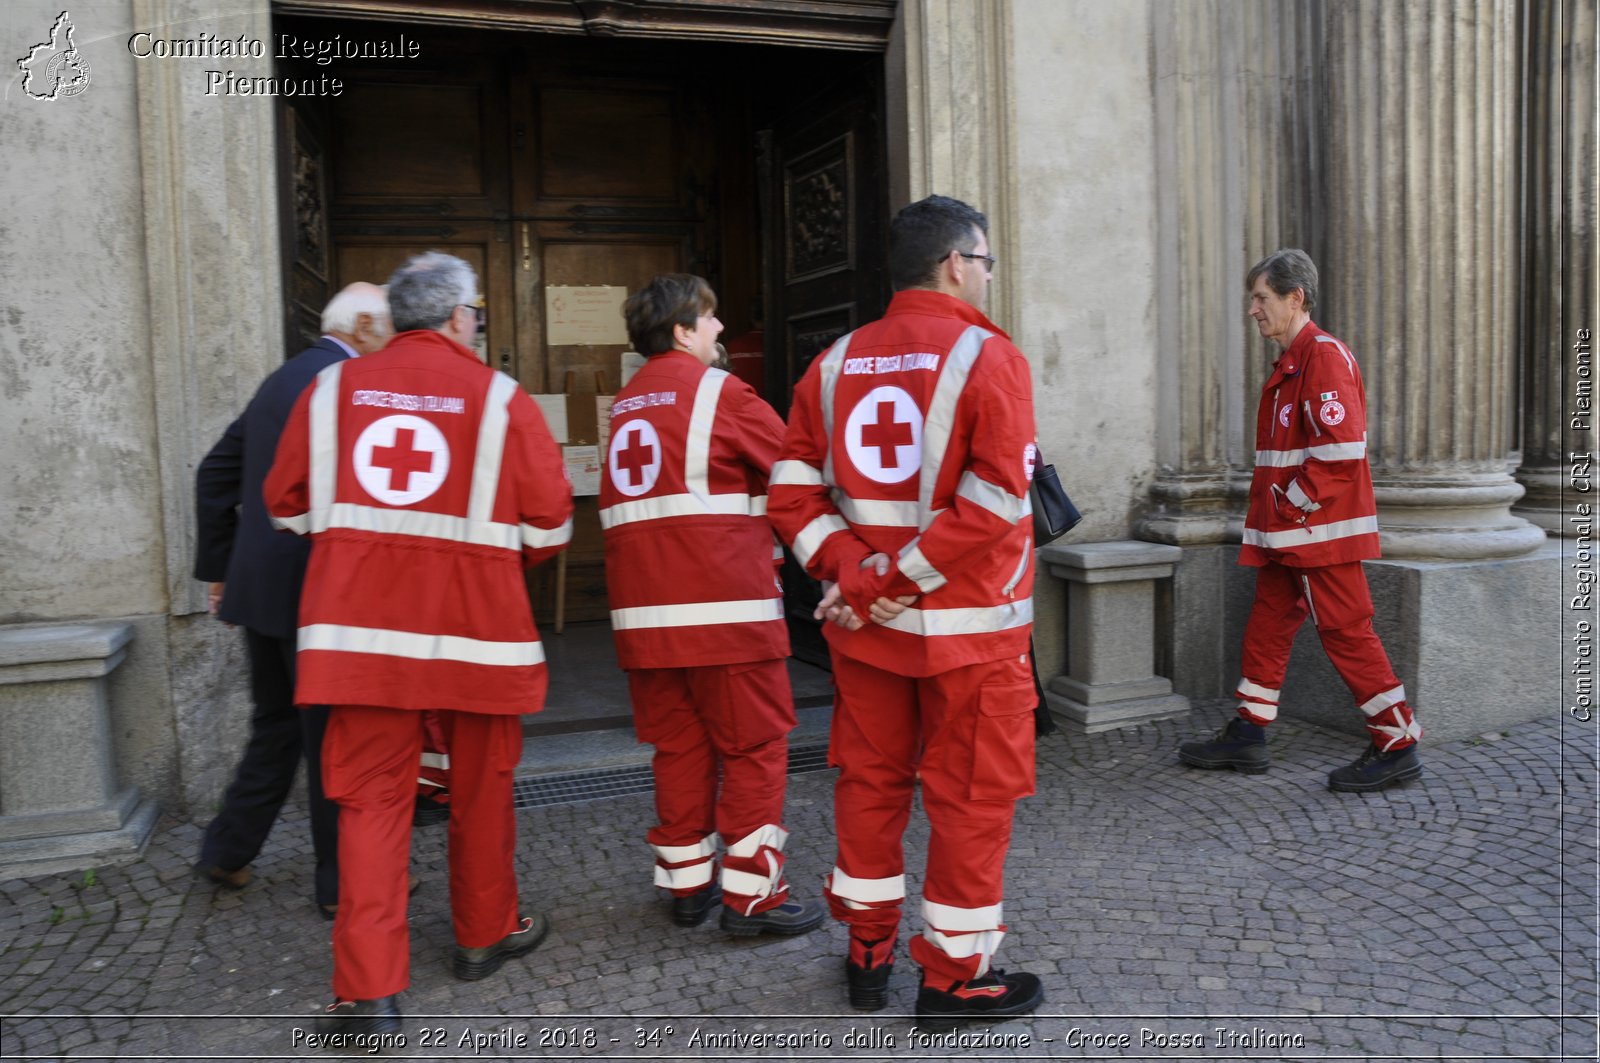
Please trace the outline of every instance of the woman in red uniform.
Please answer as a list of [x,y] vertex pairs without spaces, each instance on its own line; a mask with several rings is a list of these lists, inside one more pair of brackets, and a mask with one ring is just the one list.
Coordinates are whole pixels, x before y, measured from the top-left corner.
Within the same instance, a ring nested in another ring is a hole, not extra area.
[[[785,664],[789,649],[774,536],[766,517],[766,483],[784,437],[784,423],[746,383],[712,365],[722,324],[715,318],[716,296],[701,277],[669,273],[630,296],[623,310],[631,341],[649,360],[616,397],[600,502],[612,623],[620,664],[628,672],[637,736],[653,745],[658,824],[647,835],[655,854],[655,882],[673,893],[673,921],[695,927],[722,901],[721,928],[735,935],[806,933],[822,922],[821,906],[791,900],[782,870],[787,833],[781,825],[787,763],[787,736],[796,722]],[[720,879],[716,875],[719,837],[725,846]]]

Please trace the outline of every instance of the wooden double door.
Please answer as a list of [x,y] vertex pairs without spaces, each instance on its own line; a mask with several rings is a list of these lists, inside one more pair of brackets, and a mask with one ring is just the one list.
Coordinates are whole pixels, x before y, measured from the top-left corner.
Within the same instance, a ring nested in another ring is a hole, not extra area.
[[[536,394],[567,394],[569,445],[599,445],[594,397],[619,387],[626,341],[619,331],[578,334],[548,312],[566,294],[616,298],[666,271],[705,275],[718,293],[725,341],[759,334],[765,350],[765,394],[781,413],[805,364],[836,337],[880,312],[887,298],[883,265],[885,187],[882,151],[881,58],[870,55],[732,45],[580,40],[440,30],[430,35],[423,57],[347,77],[343,95],[284,106],[282,127],[286,281],[291,345],[299,350],[330,293],[355,280],[383,281],[410,254],[435,248],[460,256],[477,269],[488,309],[482,356]],[[569,621],[606,617],[602,548],[593,498],[579,498],[564,604]],[[539,612],[547,617],[554,609],[553,581],[541,580],[535,591]]]

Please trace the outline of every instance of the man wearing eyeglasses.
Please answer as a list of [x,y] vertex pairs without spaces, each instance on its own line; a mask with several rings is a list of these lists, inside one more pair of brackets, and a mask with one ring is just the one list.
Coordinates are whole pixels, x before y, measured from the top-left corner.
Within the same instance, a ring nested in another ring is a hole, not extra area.
[[334,1001],[318,1024],[324,1032],[391,1033],[400,1030],[398,995],[410,982],[406,895],[411,821],[425,710],[438,710],[451,760],[450,885],[456,977],[477,980],[536,946],[548,930],[544,916],[522,914],[515,878],[512,773],[522,752],[519,714],[540,711],[547,686],[546,666],[520,570],[557,552],[570,539],[572,502],[560,454],[535,404],[513,379],[484,366],[469,346],[478,327],[477,279],[466,261],[434,251],[408,260],[391,278],[388,291],[396,335],[382,353],[325,369],[294,407],[263,491],[273,522],[313,540],[298,629],[296,701],[331,705],[323,752],[325,790],[339,805],[340,903],[333,929]]
[[984,214],[955,199],[935,195],[902,209],[891,224],[889,265],[896,292],[884,317],[842,338],[812,364],[796,389],[786,439],[769,487],[768,517],[825,592],[820,607],[837,683],[831,754],[840,771],[835,794],[838,857],[825,889],[832,913],[851,929],[845,972],[850,1003],[861,1011],[885,1008],[905,894],[902,838],[919,780],[931,831],[923,889],[923,932],[910,942],[909,953],[922,972],[916,1015],[925,1027],[1023,1014],[1039,1007],[1043,993],[1037,976],[994,969],[990,962],[1007,929],[1002,919],[1003,871],[1016,800],[1033,792],[1035,693],[1028,659],[1034,573],[1028,488],[1037,458],[1030,371],[1025,357],[981,311],[994,266]]

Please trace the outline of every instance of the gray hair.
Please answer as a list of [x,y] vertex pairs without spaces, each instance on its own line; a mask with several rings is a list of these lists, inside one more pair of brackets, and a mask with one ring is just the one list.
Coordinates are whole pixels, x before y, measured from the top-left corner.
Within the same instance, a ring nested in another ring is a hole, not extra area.
[[382,287],[358,283],[348,286],[333,297],[323,310],[320,323],[321,331],[327,333],[353,334],[356,328],[358,315],[367,314],[378,321],[387,321],[390,313],[386,292]]
[[1245,279],[1246,291],[1253,288],[1257,278],[1264,277],[1270,289],[1282,298],[1297,288],[1301,289],[1304,296],[1303,309],[1309,313],[1316,305],[1318,294],[1318,270],[1308,254],[1300,249],[1291,248],[1275,251],[1251,268]]
[[445,324],[457,305],[474,305],[477,298],[476,275],[470,264],[456,257],[435,250],[410,257],[391,277],[388,288],[392,321],[397,332],[425,329],[437,330]]

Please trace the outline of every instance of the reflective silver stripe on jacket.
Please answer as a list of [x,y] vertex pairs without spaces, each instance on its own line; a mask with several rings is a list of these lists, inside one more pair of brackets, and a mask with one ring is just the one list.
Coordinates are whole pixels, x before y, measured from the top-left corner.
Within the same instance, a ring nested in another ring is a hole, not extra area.
[[499,486],[501,468],[509,421],[508,403],[519,385],[506,374],[496,372],[490,383],[479,428],[470,494],[466,514],[469,521],[490,523]]
[[853,332],[844,335],[822,356],[819,372],[819,404],[823,420],[824,440],[826,441],[824,466],[822,471],[824,484],[832,485],[836,483],[833,455],[834,402],[837,384],[853,334]]
[[709,487],[710,450],[721,391],[729,374],[723,370],[708,368],[698,383],[687,430],[684,457],[685,493],[636,499],[620,502],[601,509],[599,513],[602,529],[608,529],[635,522],[685,516],[764,516],[767,511],[767,496],[742,493],[712,494]]
[[1374,515],[1321,525],[1308,525],[1286,531],[1268,533],[1246,527],[1243,533],[1243,544],[1259,547],[1278,549],[1321,543],[1378,532],[1378,521]]
[[314,533],[328,529],[334,499],[337,464],[337,406],[343,361],[330,365],[318,373],[308,408],[309,510],[309,530]]
[[297,643],[299,650],[321,650],[371,654],[419,660],[443,660],[490,666],[528,666],[544,663],[545,657],[541,642],[501,642],[480,640],[461,636],[423,634],[414,632],[333,624],[313,624],[298,628]]
[[834,505],[851,524],[861,526],[896,527],[913,528],[917,526],[917,503],[909,500],[858,499],[849,497],[837,488],[833,488],[832,493]]
[[822,470],[794,458],[775,462],[770,473],[769,486],[783,485],[790,486],[821,486],[823,482]]
[[965,635],[993,633],[1027,625],[1033,621],[1033,602],[1031,597],[994,606],[929,609],[909,607],[884,625],[889,628],[923,636]]
[[1020,499],[1004,488],[983,479],[970,470],[963,473],[956,493],[961,497],[987,510],[1003,521],[1013,525],[1032,513],[1031,498],[1025,493]]
[[1286,490],[1286,496],[1291,503],[1306,512],[1314,512],[1320,509],[1320,505],[1310,499],[1297,479],[1293,479]]
[[919,478],[919,530],[926,530],[936,515],[933,505],[933,496],[943,461],[952,435],[957,404],[966,384],[972,366],[981,352],[984,343],[995,334],[974,324],[965,329],[947,355],[925,417],[922,440],[922,460]]
[[793,552],[798,562],[803,566],[808,566],[811,560],[827,538],[834,533],[848,530],[848,526],[843,518],[833,513],[826,513],[813,519],[797,534],[792,545]]
[[336,503],[331,507],[325,529],[341,529],[384,534],[401,534],[518,551],[525,546],[534,549],[565,545],[571,539],[572,523],[570,519],[555,529],[545,529],[524,523],[514,525],[489,521],[477,521],[447,514],[391,509],[354,503]]
[[767,498],[763,495],[753,496],[741,493],[711,494],[677,494],[625,501],[600,510],[601,528],[607,529],[634,522],[684,516],[720,515],[725,516],[764,516],[767,511]]
[[758,623],[783,619],[783,603],[781,598],[693,603],[613,609],[610,613],[613,630],[630,630],[740,623]]
[[1364,459],[1368,451],[1365,437],[1360,441],[1326,444],[1294,450],[1259,450],[1255,452],[1255,465],[1269,467],[1291,467],[1303,464],[1309,457],[1324,461],[1332,461]]
[[929,594],[944,586],[948,579],[932,565],[921,551],[919,536],[901,548],[898,557],[898,567],[902,575],[914,582],[922,593]]

